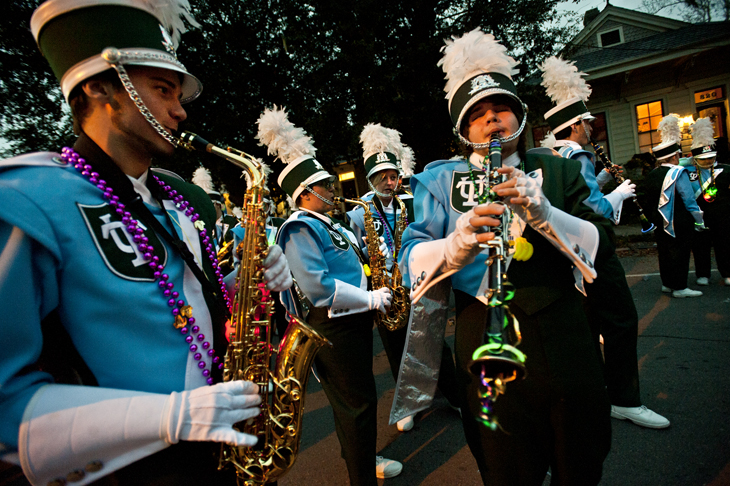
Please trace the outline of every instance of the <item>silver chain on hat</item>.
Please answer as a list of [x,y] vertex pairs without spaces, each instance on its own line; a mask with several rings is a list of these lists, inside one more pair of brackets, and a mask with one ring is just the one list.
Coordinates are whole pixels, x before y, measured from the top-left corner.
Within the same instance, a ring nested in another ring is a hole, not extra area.
[[[524,115],[520,126],[516,132],[508,137],[500,139],[503,144],[504,143],[512,141],[519,137],[526,125],[527,113],[527,106],[522,102],[523,111]],[[489,141],[484,143],[475,143],[468,140],[461,134],[459,130],[455,126],[454,132],[458,137],[461,142],[475,149],[481,149],[488,148],[490,143]]]
[[115,69],[125,89],[136,106],[142,115],[158,134],[175,147],[178,147],[181,143],[179,139],[168,132],[162,126],[155,118],[146,106],[133,85],[126,70],[121,63],[122,61],[137,60],[163,60],[167,62],[172,62],[184,69],[183,65],[170,56],[160,54],[146,53],[123,53],[115,48],[112,47],[104,49],[101,57]]
[[312,190],[309,186],[304,186],[304,189],[311,193],[328,205],[333,206],[334,202],[327,199],[320,195],[316,192]]

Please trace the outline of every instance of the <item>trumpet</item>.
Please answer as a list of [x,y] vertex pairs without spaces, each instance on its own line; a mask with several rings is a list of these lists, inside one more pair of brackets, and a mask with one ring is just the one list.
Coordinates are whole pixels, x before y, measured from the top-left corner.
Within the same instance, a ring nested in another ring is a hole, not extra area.
[[[524,378],[526,374],[525,355],[516,348],[522,342],[518,321],[510,311],[508,303],[512,298],[515,292],[513,285],[508,281],[506,271],[506,260],[509,244],[510,211],[507,208],[501,216],[491,216],[500,220],[499,226],[491,228],[496,237],[481,246],[489,249],[489,255],[485,263],[489,268],[489,289],[485,292],[488,300],[487,324],[482,345],[474,351],[469,369],[480,381],[479,399],[483,407],[477,418],[489,429],[494,430],[500,425],[493,413],[493,404],[501,394],[505,393],[507,383]],[[501,139],[495,132],[490,138],[489,153],[489,161],[487,173],[489,202],[496,204],[504,204],[490,188],[504,181],[504,176],[498,173],[498,169],[502,166]]]

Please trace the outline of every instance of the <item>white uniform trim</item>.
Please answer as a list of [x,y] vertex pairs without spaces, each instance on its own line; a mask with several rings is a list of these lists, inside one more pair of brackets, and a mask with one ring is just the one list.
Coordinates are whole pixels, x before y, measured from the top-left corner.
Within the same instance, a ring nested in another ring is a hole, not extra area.
[[93,387],[62,385],[43,386],[34,395],[25,410],[19,433],[19,452],[21,468],[32,485],[45,485],[56,478],[65,478],[68,473],[75,471],[84,471],[86,465],[98,461],[102,466],[97,472],[86,472],[83,478],[74,484],[82,485],[87,484],[165,448],[171,445],[160,437],[167,437],[167,431],[163,429],[169,415],[167,395]]
[[337,279],[334,279],[336,288],[332,303],[328,311],[328,317],[333,318],[370,311],[370,303],[371,297],[369,292]]

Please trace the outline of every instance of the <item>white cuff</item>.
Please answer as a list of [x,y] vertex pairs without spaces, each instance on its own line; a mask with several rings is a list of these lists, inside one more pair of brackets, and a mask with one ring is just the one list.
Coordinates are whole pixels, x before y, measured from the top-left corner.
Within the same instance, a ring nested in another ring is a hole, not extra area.
[[599,231],[592,223],[579,219],[560,210],[552,207],[549,213],[548,220],[535,229],[546,238],[557,248],[562,251],[564,255],[568,257],[579,270],[583,277],[588,283],[592,283],[597,275],[593,266],[599,243]]
[[420,243],[414,246],[411,250],[408,257],[408,268],[411,286],[410,296],[412,300],[412,304],[415,304],[427,290],[438,282],[458,271],[458,269],[447,269],[447,265],[444,248],[446,244],[446,239],[439,239]]
[[614,190],[614,191],[603,197],[611,204],[612,208],[612,213],[611,220],[617,225],[619,224],[621,215],[624,198],[623,195]]
[[333,318],[370,311],[370,292],[342,281],[335,279],[336,288],[332,303],[328,311],[328,317]]
[[[167,433],[161,429],[166,421],[162,419],[168,409],[168,395],[154,394],[124,390],[54,384],[45,386],[36,392],[26,407],[19,433],[19,452],[21,468],[32,485],[45,485],[56,479],[64,479],[82,485],[95,481],[106,475],[168,447],[169,443],[161,439]],[[70,475],[76,479],[66,479]]]

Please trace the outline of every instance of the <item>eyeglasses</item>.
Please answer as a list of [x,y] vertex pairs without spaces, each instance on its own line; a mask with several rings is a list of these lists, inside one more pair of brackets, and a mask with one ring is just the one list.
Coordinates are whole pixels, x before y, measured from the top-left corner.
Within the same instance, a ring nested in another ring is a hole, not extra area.
[[330,190],[334,188],[334,182],[330,180],[322,180],[312,185],[322,187],[327,190]]

